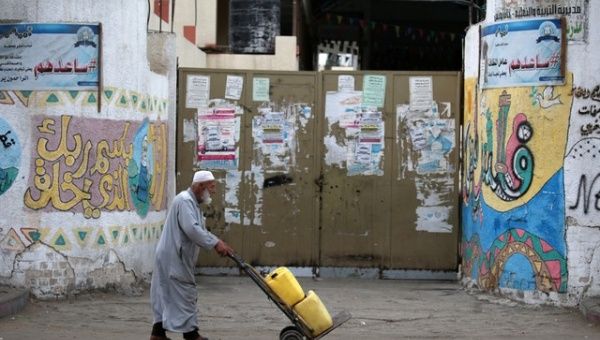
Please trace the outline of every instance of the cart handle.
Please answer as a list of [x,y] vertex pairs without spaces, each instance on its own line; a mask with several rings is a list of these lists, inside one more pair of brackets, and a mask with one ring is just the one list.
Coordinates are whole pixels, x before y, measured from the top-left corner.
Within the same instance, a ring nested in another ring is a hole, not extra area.
[[226,255],[235,262],[239,267],[244,268],[245,266],[245,264],[243,260],[237,254],[232,252],[233,253]]

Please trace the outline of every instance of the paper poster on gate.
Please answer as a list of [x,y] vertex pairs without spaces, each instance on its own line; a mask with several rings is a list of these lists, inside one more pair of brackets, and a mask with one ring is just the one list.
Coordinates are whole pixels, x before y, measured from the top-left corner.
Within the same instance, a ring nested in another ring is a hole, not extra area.
[[557,18],[545,18],[547,19],[524,20],[500,22],[489,25],[483,26],[481,30],[481,61],[483,65],[482,82],[484,88],[520,86],[563,85],[565,80],[564,40],[563,21]]
[[200,109],[198,113],[198,133],[197,156],[198,166],[203,169],[225,169],[234,170],[238,168],[238,151],[237,144],[239,140],[240,124],[240,118],[235,116],[235,108],[223,107],[211,108]]
[[349,176],[362,175],[370,175],[383,176],[384,124],[382,113],[377,111],[370,111],[362,106],[363,93],[359,91],[351,91],[349,92],[328,92],[326,96],[326,118],[329,131],[325,137],[326,156],[325,161],[327,165],[345,168]]
[[185,108],[200,108],[207,107],[210,99],[210,76],[194,75],[191,74],[186,76],[186,95]]
[[252,136],[254,140],[254,149],[256,157],[255,164],[259,165],[265,170],[289,171],[296,163],[296,155],[298,151],[298,142],[296,139],[296,133],[303,131],[302,121],[306,118],[305,114],[310,112],[305,104],[296,103],[281,105],[272,103],[258,109],[259,114],[252,118]]
[[397,110],[398,128],[397,141],[401,149],[405,150],[400,152],[403,156],[399,157],[399,161],[398,166],[400,170],[399,179],[404,178],[404,171],[414,171],[418,174],[423,175],[436,173],[441,174],[453,171],[450,156],[455,147],[455,120],[451,118],[443,118],[438,114],[431,115],[427,112],[411,111],[409,105],[398,105]]

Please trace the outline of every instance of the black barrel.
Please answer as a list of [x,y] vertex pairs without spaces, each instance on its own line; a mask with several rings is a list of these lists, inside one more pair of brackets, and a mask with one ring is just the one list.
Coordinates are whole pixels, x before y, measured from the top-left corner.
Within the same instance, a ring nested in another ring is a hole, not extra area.
[[229,42],[232,53],[255,54],[273,54],[275,51],[275,37],[280,34],[280,21],[281,5],[280,0],[230,0],[229,17]]

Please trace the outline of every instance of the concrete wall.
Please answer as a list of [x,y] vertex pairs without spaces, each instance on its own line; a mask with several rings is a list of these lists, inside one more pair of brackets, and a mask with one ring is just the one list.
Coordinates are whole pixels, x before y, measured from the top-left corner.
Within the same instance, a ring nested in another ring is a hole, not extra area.
[[[463,149],[463,214],[462,267],[464,282],[482,289],[495,291],[531,303],[550,303],[564,305],[577,305],[584,297],[600,295],[600,180],[600,146],[599,129],[588,134],[587,129],[597,126],[599,117],[591,114],[582,114],[581,107],[600,107],[600,93],[594,91],[600,83],[600,65],[597,56],[600,45],[600,2],[590,1],[586,12],[569,15],[566,51],[566,85],[509,87],[482,90],[478,84],[480,73],[480,54],[479,25],[471,27],[466,35]],[[515,1],[496,0],[488,2],[485,24],[490,24],[507,12],[501,10],[511,4],[528,7],[533,3],[547,9],[585,5],[585,1]],[[519,169],[522,181],[507,184],[505,175],[500,175],[498,154],[516,149],[526,152],[528,161]],[[524,141],[515,129],[524,122],[528,123],[531,135]],[[517,187],[508,200],[502,188]],[[588,32],[585,40],[575,39],[583,32]],[[502,134],[502,125],[508,130]],[[577,20],[584,25],[574,25]]]
[[[10,147],[15,151],[0,153],[0,165],[11,164],[18,172],[13,182],[5,184],[0,192],[0,283],[29,288],[39,298],[61,297],[84,290],[112,288],[125,292],[132,292],[140,281],[148,279],[153,265],[154,248],[164,221],[167,205],[174,193],[174,155],[173,150],[175,110],[175,72],[174,37],[169,34],[153,34],[147,38],[147,0],[66,0],[50,3],[41,0],[11,1],[3,0],[0,20],[14,20],[39,23],[100,22],[102,26],[102,61],[103,87],[101,95],[94,91],[0,91],[0,129],[9,130],[18,142]],[[147,185],[148,195],[141,195],[138,189],[143,184]],[[147,177],[140,175],[143,168],[147,169]]]
[[[275,42],[275,54],[271,55],[239,54],[228,54],[222,53],[206,54],[200,48],[216,46],[217,42],[217,19],[227,22],[228,18],[218,18],[217,7],[217,0],[180,0],[175,2],[174,13],[172,9],[172,0],[151,0],[150,24],[148,26],[150,30],[165,32],[173,32],[176,36],[176,50],[178,61],[178,67],[231,69],[291,70],[298,70],[297,46],[296,37],[288,36],[277,36]],[[162,12],[159,6],[162,2]]]
[[[214,30],[216,33],[216,0],[203,1],[189,0],[184,0],[176,1],[174,11],[172,7],[174,0],[150,0],[151,10],[148,25],[149,30],[161,32],[171,32],[175,34],[176,38],[176,51],[179,67],[206,67],[206,53],[199,49],[198,46],[206,46],[207,32]],[[212,39],[213,44],[216,39]]]

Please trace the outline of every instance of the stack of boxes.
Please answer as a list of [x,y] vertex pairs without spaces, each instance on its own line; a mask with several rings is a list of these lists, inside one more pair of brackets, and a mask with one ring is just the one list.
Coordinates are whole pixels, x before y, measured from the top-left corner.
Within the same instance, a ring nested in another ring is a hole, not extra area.
[[265,280],[267,284],[286,306],[292,309],[306,326],[311,329],[313,336],[317,336],[326,330],[330,328],[333,324],[332,318],[324,305],[315,292],[311,290],[305,295],[303,290],[294,276],[288,268],[284,267],[279,267],[265,277]]

